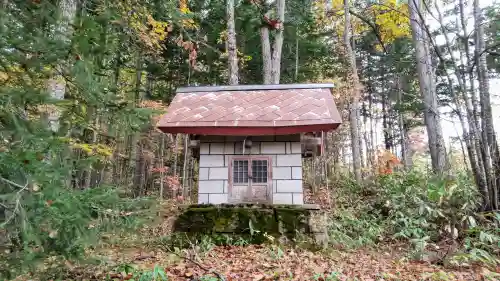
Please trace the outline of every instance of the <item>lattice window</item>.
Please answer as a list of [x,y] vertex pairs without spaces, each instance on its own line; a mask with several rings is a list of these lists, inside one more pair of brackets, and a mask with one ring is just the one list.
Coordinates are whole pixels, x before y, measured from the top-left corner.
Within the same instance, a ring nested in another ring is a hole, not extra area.
[[268,177],[268,161],[266,160],[252,160],[252,183],[267,183]]
[[234,160],[233,163],[233,183],[237,184],[248,183],[248,160]]

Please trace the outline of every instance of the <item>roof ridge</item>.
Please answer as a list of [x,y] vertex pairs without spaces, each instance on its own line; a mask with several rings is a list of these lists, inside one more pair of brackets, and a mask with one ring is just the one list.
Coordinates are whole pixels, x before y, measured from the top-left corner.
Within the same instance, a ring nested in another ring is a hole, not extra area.
[[318,83],[316,84],[280,84],[258,85],[239,85],[217,86],[197,86],[181,87],[177,88],[177,93],[183,93],[206,92],[232,91],[248,91],[271,90],[276,90],[309,89],[334,88],[334,83]]

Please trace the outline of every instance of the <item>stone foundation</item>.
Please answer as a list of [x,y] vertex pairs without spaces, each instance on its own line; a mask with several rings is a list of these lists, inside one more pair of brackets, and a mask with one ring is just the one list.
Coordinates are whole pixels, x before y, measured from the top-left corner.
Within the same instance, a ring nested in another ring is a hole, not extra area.
[[245,236],[254,243],[258,243],[265,242],[266,237],[272,236],[281,241],[283,239],[291,241],[297,240],[298,237],[303,236],[311,238],[315,243],[324,246],[327,242],[326,218],[317,205],[276,205],[230,204],[214,205],[200,204],[186,207],[184,211],[178,216],[174,224],[174,231],[185,235],[194,235],[198,234],[211,235],[231,234]]

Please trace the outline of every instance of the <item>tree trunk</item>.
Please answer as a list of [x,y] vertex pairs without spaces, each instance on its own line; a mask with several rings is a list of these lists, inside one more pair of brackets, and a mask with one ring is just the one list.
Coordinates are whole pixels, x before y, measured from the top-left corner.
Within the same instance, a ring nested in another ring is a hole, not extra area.
[[[480,129],[478,107],[479,109],[478,101],[475,92],[474,77],[470,71],[468,71],[469,75],[469,84],[470,89],[471,99],[465,96],[466,100],[466,105],[472,114],[468,119],[473,120],[476,129],[478,130]],[[467,65],[469,69],[472,65],[471,54],[468,40],[469,34],[467,27],[465,13],[465,7],[464,0],[459,0],[460,20],[463,33],[462,32],[463,39],[462,43],[465,51],[465,55],[467,60]],[[477,132],[479,137],[478,131]]]
[[402,79],[400,75],[397,75],[397,96],[398,112],[397,110],[400,139],[401,152],[401,156],[403,164],[405,170],[411,170],[411,159],[408,159],[409,155],[407,143],[407,134],[405,130],[405,125],[404,118],[402,110],[402,83]]
[[[455,94],[454,86],[450,87],[452,94],[452,98],[457,108],[457,115],[460,121],[467,149],[467,153],[469,158],[469,162],[477,185],[486,203],[484,206],[489,205],[487,183],[490,182],[491,174],[487,173],[484,167],[489,164],[482,161],[487,152],[482,148],[477,113],[474,104],[478,104],[475,98],[474,79],[472,75],[469,75],[472,103],[470,98],[469,100],[465,76],[459,68],[455,60],[451,60],[455,76],[459,84],[459,89],[460,95]],[[470,65],[470,53],[468,40],[465,40],[468,36],[465,19],[464,8],[464,1],[460,0],[459,6],[460,12],[460,19],[463,31],[464,47],[468,65]],[[448,34],[449,31],[445,27],[442,14],[437,4],[436,9],[438,14],[438,18],[445,41],[445,47],[449,55],[453,57],[453,49]],[[458,101],[460,96],[464,100],[467,117],[467,122],[464,118],[462,112],[462,102]],[[439,48],[434,47],[439,59],[444,65],[447,61],[443,57]],[[449,74],[446,74],[449,86],[454,84]],[[462,50],[459,49],[460,56],[463,64],[462,55]]]
[[133,189],[135,194],[134,195],[138,197],[144,195],[144,187],[145,189],[144,180],[145,176],[144,171],[145,162],[144,155],[144,144],[142,140],[140,140],[136,143],[133,145],[137,146],[135,150],[135,158],[134,181],[134,185]]
[[438,174],[442,174],[446,166],[446,153],[439,113],[434,75],[434,68],[432,62],[427,40],[427,35],[421,30],[425,23],[420,19],[420,5],[418,0],[409,0],[410,21],[411,25],[413,42],[415,48],[417,60],[417,69],[420,88],[420,93],[423,99],[425,108],[424,115],[427,131],[433,171]]
[[376,174],[377,156],[377,149],[375,133],[376,121],[375,121],[377,117],[375,111],[373,111],[373,94],[372,96],[373,90],[372,83],[373,82],[369,81],[369,87],[368,89],[370,93],[369,98],[369,111],[371,112],[370,127],[370,132],[371,154],[371,171],[374,176]]
[[280,84],[281,60],[282,47],[284,38],[283,33],[283,26],[285,15],[285,0],[277,0],[276,4],[277,8],[278,21],[281,23],[279,28],[277,29],[273,45],[272,54],[271,78],[271,84]]
[[[77,7],[77,0],[61,0],[59,3],[60,19],[55,31],[55,37],[69,45],[71,38],[71,33],[73,32],[72,23],[76,17]],[[65,98],[66,88],[66,84],[63,77],[60,75],[54,75],[48,82],[48,90],[52,99],[62,100]],[[57,132],[59,129],[59,119],[61,114],[59,109],[55,108],[48,112],[48,123],[53,132]],[[56,72],[64,73],[63,67],[59,65]]]
[[389,119],[387,105],[387,95],[383,95],[382,98],[382,123],[384,140],[384,144],[385,150],[390,151],[392,147],[391,141],[390,130],[388,122]]
[[235,85],[239,84],[238,68],[237,45],[236,40],[235,21],[234,0],[227,0],[226,10],[227,22],[227,42],[229,70],[229,85]]
[[[120,153],[122,146],[123,141],[122,140],[121,133],[117,129],[114,133],[114,138],[116,140],[112,158],[114,162],[112,170],[112,183],[116,185],[122,184],[121,179],[121,172],[126,163],[122,157],[120,157]],[[121,58],[121,54],[120,50],[117,51],[115,60],[116,60],[114,71],[114,80],[115,94],[118,93],[120,85],[119,81],[120,77],[121,64],[120,62]],[[108,123],[108,131],[111,131],[112,126]],[[120,39],[118,44],[122,43]]]
[[[266,24],[260,28],[260,32],[262,49],[263,73],[263,84],[279,84],[280,79],[281,65],[281,57],[283,41],[283,25],[285,14],[285,0],[277,0],[276,5],[276,10],[278,17],[279,25],[276,30],[276,34],[273,43],[272,50],[271,47],[270,40],[269,35],[270,35],[268,26]],[[270,11],[265,12],[267,17]]]
[[[358,137],[359,143],[360,163],[362,173],[362,177],[364,177],[364,169],[366,166],[366,162],[365,157],[366,155],[364,149],[363,151],[364,146],[364,142],[363,135],[366,133],[362,130],[365,126],[365,122],[364,124],[362,117],[361,119],[361,112],[364,112],[364,102],[363,104],[359,104],[360,108],[357,119],[358,121]],[[353,48],[354,50],[354,45]]]
[[[97,130],[99,127],[99,117],[98,112],[94,109],[90,110],[89,111],[89,118],[94,118],[93,123],[93,124],[96,129],[92,130],[92,136],[90,140],[89,141],[90,144],[95,145],[97,144],[98,138],[98,134]],[[83,186],[83,189],[89,188],[95,186],[96,182],[92,182],[93,177],[95,177],[95,175],[96,171],[92,168],[92,165],[89,165],[84,173],[85,175]]]
[[[364,113],[362,121],[363,129],[362,138],[364,146],[361,147],[361,154],[364,155],[363,160],[364,158],[364,163],[362,163],[362,167],[365,167],[365,174],[368,174],[372,166],[371,159],[371,147],[370,149],[371,144],[368,137],[369,132],[368,127],[368,121],[370,116],[371,108],[366,108],[368,107],[364,101],[363,103],[363,111]],[[371,93],[369,93],[368,101],[369,100],[371,99]],[[371,101],[369,101],[368,104],[371,104]]]
[[[481,178],[476,155],[474,136],[477,131],[474,127],[474,121],[469,111],[467,93],[467,89],[465,84],[465,80],[454,60],[451,60],[451,64],[454,69],[455,76],[459,84],[459,93],[466,103],[466,107],[469,126],[468,126],[462,112],[462,102],[459,101],[459,96],[454,89],[453,82],[450,75],[446,74],[447,81],[450,86],[451,97],[456,106],[456,112],[459,119],[462,130],[463,133],[468,156],[470,161],[472,170],[478,186],[481,186]],[[435,5],[441,30],[445,39],[445,48],[448,52],[449,55],[453,57],[453,53],[450,40],[448,35],[448,31],[445,27],[442,14],[437,3]],[[442,63],[445,62],[439,51],[437,51]],[[463,152],[463,141],[460,139]],[[468,168],[466,164],[464,168]]]
[[477,68],[477,74],[479,85],[479,90],[481,109],[481,116],[483,135],[483,148],[488,150],[487,159],[482,159],[485,163],[485,169],[487,169],[486,163],[492,163],[492,171],[486,170],[487,175],[491,172],[490,183],[490,196],[491,208],[498,209],[498,185],[500,185],[500,178],[499,163],[500,157],[497,145],[496,137],[493,124],[491,101],[489,90],[489,84],[486,61],[485,43],[484,34],[483,16],[479,4],[479,0],[474,0],[474,19],[476,35],[475,38],[475,56]]
[[[375,157],[374,158],[375,151],[375,147],[373,131],[373,122],[374,118],[373,107],[373,95],[371,87],[369,87],[368,90],[369,95],[368,100],[368,111],[370,114],[369,123],[370,121],[369,129],[368,127],[364,130],[366,131],[365,136],[365,142],[368,143],[367,146],[367,156],[370,170],[368,171],[373,172],[375,165],[375,161],[374,163]],[[368,81],[368,84],[370,84],[370,81]]]
[[[144,176],[143,170],[145,162],[144,157],[142,138],[142,132],[132,132],[129,137],[128,149],[129,161],[130,170],[134,170],[134,178],[133,176],[134,185],[133,189],[136,190],[136,195],[142,195]],[[141,99],[142,68],[142,58],[140,52],[137,57],[136,64],[136,74],[135,97],[135,107],[139,106]],[[136,161],[132,161],[133,158]]]
[[299,36],[298,29],[296,26],[296,32],[295,37],[296,35],[295,50],[295,69],[294,78],[296,84],[298,82],[299,66]]
[[350,64],[352,79],[354,85],[352,101],[351,103],[349,116],[350,122],[351,142],[352,154],[353,170],[356,181],[361,182],[361,162],[360,160],[361,156],[360,147],[359,124],[360,108],[359,110],[360,87],[361,87],[357,70],[355,54],[351,44],[351,26],[349,8],[349,0],[344,0],[345,23],[344,36],[344,43],[349,64]]
[[260,28],[261,41],[262,49],[263,75],[263,84],[271,84],[272,82],[272,74],[271,76],[272,62],[271,51],[269,35],[269,30],[267,26],[264,26]]

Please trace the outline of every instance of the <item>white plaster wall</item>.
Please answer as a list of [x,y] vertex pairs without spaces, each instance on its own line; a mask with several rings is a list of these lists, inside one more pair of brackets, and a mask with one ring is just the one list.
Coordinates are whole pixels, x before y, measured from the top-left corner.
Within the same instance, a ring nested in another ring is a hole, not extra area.
[[[282,136],[256,136],[252,137],[252,149],[245,149],[245,155],[255,155],[270,156],[272,164],[271,171],[272,178],[273,204],[303,204],[302,173],[302,164],[300,135],[286,135]],[[203,136],[200,141],[199,179],[198,204],[220,204],[229,202],[229,193],[228,182],[230,161],[231,155],[243,155],[243,143],[244,137],[230,136],[226,137],[222,136]]]

